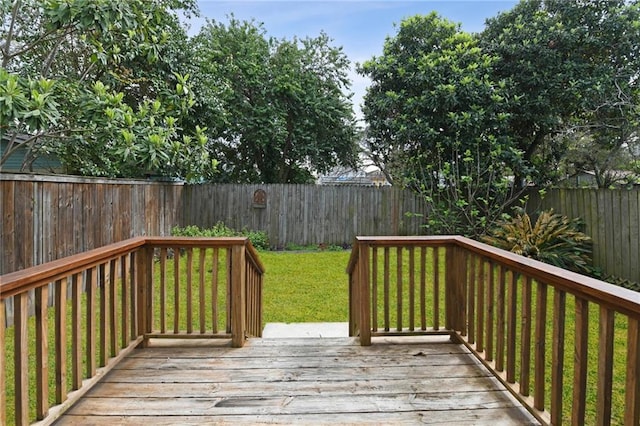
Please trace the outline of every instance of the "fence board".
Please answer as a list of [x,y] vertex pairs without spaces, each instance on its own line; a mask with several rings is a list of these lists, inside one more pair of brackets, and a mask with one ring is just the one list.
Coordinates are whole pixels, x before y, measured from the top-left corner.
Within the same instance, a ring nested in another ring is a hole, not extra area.
[[580,217],[585,223],[585,232],[593,239],[593,253],[594,265],[602,269],[605,274],[611,275],[635,282],[640,284],[640,188],[626,189],[587,189],[563,188],[549,190],[546,196],[541,200],[535,194],[531,194],[531,201],[528,206],[532,210],[553,208],[557,212],[570,217]]

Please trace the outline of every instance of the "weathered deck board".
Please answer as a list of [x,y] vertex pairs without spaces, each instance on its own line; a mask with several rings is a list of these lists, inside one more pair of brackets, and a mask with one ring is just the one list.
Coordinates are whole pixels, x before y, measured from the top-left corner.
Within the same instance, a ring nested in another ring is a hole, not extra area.
[[120,363],[58,421],[59,425],[88,424],[271,424],[275,423],[304,424],[446,424],[537,424],[463,346],[450,343],[433,343],[431,339],[405,339],[408,344],[389,344],[382,338],[369,347],[361,347],[354,339],[252,339],[242,348],[232,349],[219,340],[209,346],[188,342],[192,347],[170,347],[171,342],[159,341],[162,346],[139,350]]

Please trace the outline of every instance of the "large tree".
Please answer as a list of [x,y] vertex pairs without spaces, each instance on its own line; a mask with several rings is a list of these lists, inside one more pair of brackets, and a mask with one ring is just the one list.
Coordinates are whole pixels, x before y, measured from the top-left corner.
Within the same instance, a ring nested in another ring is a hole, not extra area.
[[311,182],[315,172],[323,172],[338,164],[352,165],[356,159],[354,118],[349,96],[345,95],[349,83],[347,77],[349,62],[341,49],[331,46],[331,41],[324,33],[315,38],[279,40],[267,36],[262,25],[229,17],[228,23],[209,22],[193,40],[198,71],[194,77],[199,91],[203,95],[192,118],[197,123],[206,123],[212,143],[213,154],[220,162],[219,180],[239,182],[290,183]]
[[386,40],[382,56],[367,61],[360,68],[361,73],[371,78],[372,82],[365,96],[364,113],[369,126],[367,134],[368,149],[380,163],[384,163],[395,183],[408,186],[422,193],[430,203],[428,222],[434,233],[460,233],[475,236],[485,233],[503,211],[519,194],[513,192],[512,177],[514,173],[525,174],[521,161],[521,152],[515,148],[509,132],[510,122],[509,112],[517,101],[509,92],[505,81],[493,78],[493,68],[497,58],[484,53],[473,36],[462,31],[460,27],[432,13],[426,16],[417,16],[403,20],[396,35]]
[[179,48],[169,49],[181,41],[186,47],[186,36],[178,21],[177,10],[195,11],[195,3],[191,0],[51,0],[44,2],[37,0],[15,0],[0,2],[0,130],[10,143],[0,162],[4,162],[17,148],[15,141],[24,141],[32,157],[43,151],[56,152],[69,172],[89,175],[138,177],[150,174],[199,179],[211,172],[212,163],[208,158],[205,135],[201,129],[194,129],[189,136],[184,133],[181,124],[193,101],[188,85],[188,76],[181,74],[172,63]]
[[554,0],[523,0],[510,11],[488,20],[485,29],[480,35],[480,46],[489,53],[499,58],[494,67],[496,77],[508,80],[510,92],[521,100],[512,109],[511,130],[526,161],[536,166],[538,184],[553,181],[555,167],[566,152],[567,140],[559,136],[565,135],[572,139],[576,134],[590,133],[589,138],[605,150],[619,149],[633,132],[633,126],[637,125],[638,79],[640,39],[640,13],[637,1],[613,0],[584,0],[576,1]]

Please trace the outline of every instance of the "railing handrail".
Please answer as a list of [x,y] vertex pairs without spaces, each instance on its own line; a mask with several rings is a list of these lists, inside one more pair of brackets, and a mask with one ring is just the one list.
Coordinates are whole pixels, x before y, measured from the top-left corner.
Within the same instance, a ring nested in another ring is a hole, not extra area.
[[445,236],[362,236],[356,237],[347,268],[347,273],[352,274],[358,257],[357,245],[366,244],[372,246],[387,247],[411,245],[418,246],[432,246],[455,245],[466,249],[507,266],[517,272],[525,273],[531,277],[570,293],[612,308],[616,311],[640,319],[640,292],[635,291],[548,264],[534,259],[524,257],[496,247],[461,236]]
[[237,245],[244,245],[247,251],[248,258],[257,269],[259,273],[264,273],[265,269],[259,258],[258,254],[248,238],[242,237],[136,237],[119,242],[31,267],[0,276],[0,300],[8,298],[20,293],[34,289],[42,285],[102,263],[112,258],[116,255],[124,255],[141,247],[147,245],[155,247],[175,247],[175,246],[200,248],[207,247],[227,247]]
[[114,256],[127,254],[145,245],[146,241],[145,237],[136,237],[91,250],[13,272],[0,276],[0,300],[34,289],[42,285],[53,281],[107,261]]

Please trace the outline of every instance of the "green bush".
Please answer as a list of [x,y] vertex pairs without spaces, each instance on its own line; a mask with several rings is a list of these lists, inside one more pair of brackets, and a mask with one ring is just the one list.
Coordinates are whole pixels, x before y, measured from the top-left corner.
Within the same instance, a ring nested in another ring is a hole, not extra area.
[[227,226],[222,222],[218,222],[211,228],[201,228],[195,225],[189,225],[185,227],[174,227],[171,232],[173,236],[194,237],[235,237],[239,236],[248,238],[256,249],[263,250],[267,250],[269,247],[269,241],[266,232],[262,231],[249,230],[245,228],[240,231],[235,230]]
[[522,210],[514,216],[502,221],[488,236],[484,237],[483,241],[494,246],[531,258],[582,274],[594,275],[594,269],[592,265],[592,251],[591,238],[580,231],[581,221],[577,219],[570,219],[559,214],[555,214],[552,209],[541,212],[534,225],[528,214]]

